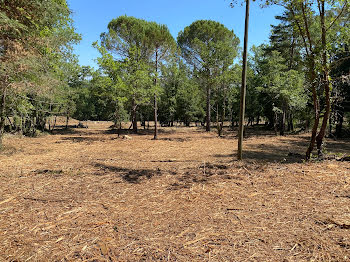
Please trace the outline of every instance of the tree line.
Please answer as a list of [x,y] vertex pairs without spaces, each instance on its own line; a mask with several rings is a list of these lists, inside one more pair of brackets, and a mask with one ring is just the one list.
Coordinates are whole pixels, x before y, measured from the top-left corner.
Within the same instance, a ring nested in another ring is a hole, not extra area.
[[[2,37],[0,44],[1,73],[0,138],[4,132],[5,119],[9,120],[11,128],[27,134],[53,127],[52,116],[62,115],[82,120],[113,120],[115,128],[120,128],[123,121],[131,121],[134,133],[138,131],[138,122],[145,126],[148,120],[171,126],[178,120],[188,126],[192,122],[201,123],[209,132],[214,124],[220,137],[225,122],[233,126],[237,125],[239,109],[239,94],[241,71],[239,40],[234,31],[215,21],[209,20],[199,20],[184,28],[174,39],[166,25],[124,15],[112,20],[93,46],[101,53],[97,59],[98,69],[78,65],[76,57],[72,53],[72,45],[81,38],[74,30],[68,6],[64,0],[53,0],[47,1],[31,0],[3,1],[0,10],[0,30]],[[344,126],[349,119],[350,104],[349,73],[350,64],[349,51],[349,6],[347,1],[291,0],[268,3],[282,5],[285,11],[277,17],[279,24],[272,26],[268,43],[252,47],[248,57],[246,117],[247,124],[258,124],[263,122],[281,136],[298,128],[311,129],[311,140],[305,157],[309,159],[315,144],[321,156],[323,139],[327,130],[330,135],[338,137],[345,135]],[[157,125],[155,125],[153,138],[157,139]]]

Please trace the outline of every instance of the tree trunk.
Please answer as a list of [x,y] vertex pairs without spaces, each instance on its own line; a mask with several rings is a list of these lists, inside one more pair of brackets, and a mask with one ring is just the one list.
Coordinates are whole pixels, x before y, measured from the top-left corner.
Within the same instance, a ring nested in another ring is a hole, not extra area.
[[314,112],[314,124],[312,130],[311,138],[308,149],[307,148],[306,155],[306,160],[309,160],[315,144],[318,126],[319,126],[319,117],[320,119],[319,110],[319,102],[318,100],[316,88],[317,84],[315,68],[315,59],[313,54],[312,54],[309,59],[310,59],[309,70],[312,93]]
[[256,121],[256,125],[259,125],[260,121],[260,116],[258,114]]
[[132,111],[132,121],[133,133],[137,134],[136,133],[138,132],[137,123],[137,115],[136,106],[133,106]]
[[19,131],[22,136],[23,134],[23,116],[21,113],[20,122]]
[[51,133],[51,115],[48,119],[48,129]]
[[211,119],[210,114],[211,116],[210,99],[210,94],[211,96],[210,92],[211,90],[209,86],[207,86],[207,90],[206,105],[206,131],[209,132],[210,130]]
[[283,136],[285,135],[285,127],[286,113],[284,109],[282,113],[281,112],[280,125],[280,135]]
[[219,112],[219,106],[217,102],[216,104],[216,123],[218,134],[218,136],[221,136],[221,132],[219,122],[219,114],[218,110]]
[[220,131],[219,137],[220,135],[221,137],[221,135],[223,131],[225,116],[225,112],[226,112],[225,110],[226,104],[224,99],[223,104],[223,108],[221,116]]
[[[305,159],[309,160],[315,144],[320,115],[319,108],[319,103],[316,89],[317,85],[316,77],[317,78],[315,63],[315,56],[313,51],[313,47],[311,35],[309,29],[309,25],[305,9],[304,2],[300,2],[301,5],[302,15],[304,21],[305,31],[302,28],[298,21],[294,12],[293,13],[293,8],[291,9],[292,13],[296,20],[296,23],[298,27],[300,34],[302,37],[306,53],[306,57],[308,61],[308,67],[313,101],[314,113],[314,125],[313,125],[311,138],[308,149],[307,148]],[[308,39],[308,44],[306,40],[306,39]]]
[[56,126],[57,116],[55,114],[55,118],[54,123],[52,128],[52,132],[54,130]]
[[308,117],[305,121],[305,132],[308,132],[310,127],[310,120]]
[[154,140],[158,139],[157,138],[158,133],[157,126],[157,96],[158,95],[154,94],[154,126],[155,124],[154,129]]
[[293,114],[291,113],[289,113],[288,116],[288,131],[293,132],[294,130],[293,118]]
[[278,113],[276,112],[274,112],[274,129],[276,137],[278,134],[278,126],[277,128],[278,122]]
[[313,83],[312,91],[313,95],[314,111],[314,124],[312,130],[311,138],[308,149],[307,148],[306,155],[306,160],[309,160],[315,144],[318,126],[319,124],[319,116],[318,101],[316,92],[316,88]]
[[319,133],[316,138],[317,144],[318,156],[322,158],[322,149],[323,141],[325,134],[327,126],[329,114],[330,114],[330,86],[328,76],[329,78],[328,71],[327,57],[326,42],[326,38],[325,13],[325,1],[321,0],[320,13],[321,26],[322,34],[321,41],[322,39],[322,56],[323,78],[323,83],[325,95],[325,102],[326,104],[325,111],[321,127]]
[[9,123],[10,127],[10,132],[14,131],[12,130],[16,130],[16,128],[14,122],[13,124],[9,116],[6,117]]
[[2,147],[2,142],[4,133],[5,119],[5,115],[6,101],[6,97],[7,87],[6,86],[2,88],[4,89],[3,90],[0,105],[0,150]]
[[337,121],[335,135],[337,138],[342,136],[342,131],[344,116],[344,111],[338,111],[337,116]]
[[69,119],[69,114],[67,111],[66,118],[66,127],[64,128],[68,129]]
[[332,136],[332,126],[333,122],[332,124],[332,118],[333,118],[331,114],[329,117],[329,136]]
[[136,133],[138,132],[137,125],[137,106],[135,101],[135,97],[133,97],[132,100],[131,117],[131,121],[132,123],[133,133],[137,134]]

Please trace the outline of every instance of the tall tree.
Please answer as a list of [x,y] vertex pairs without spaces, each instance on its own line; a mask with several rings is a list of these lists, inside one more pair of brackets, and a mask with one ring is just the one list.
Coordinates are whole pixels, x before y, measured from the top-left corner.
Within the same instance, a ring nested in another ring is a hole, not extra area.
[[166,25],[158,24],[154,22],[149,22],[149,28],[146,34],[147,37],[151,43],[151,49],[153,50],[153,54],[151,57],[155,69],[154,84],[155,88],[154,97],[154,121],[155,125],[154,132],[154,139],[157,139],[158,132],[157,131],[157,102],[158,72],[160,67],[163,62],[169,60],[173,55],[176,50],[176,43],[169,30]]
[[290,10],[285,10],[282,15],[274,16],[280,23],[276,25],[271,25],[272,29],[269,39],[270,39],[270,45],[266,47],[266,52],[278,51],[281,55],[284,60],[288,70],[292,69],[297,70],[301,70],[303,67],[301,52],[302,45],[301,38],[298,33],[297,28],[293,24],[293,16]]
[[239,39],[235,36],[234,32],[228,29],[223,25],[221,23],[209,20],[199,20],[194,22],[179,33],[177,40],[183,56],[184,58],[198,76],[198,78],[206,92],[206,131],[210,131],[211,117],[211,95],[215,78],[219,76],[223,68],[228,68],[232,63],[238,52]]
[[[137,130],[137,110],[139,106],[149,95],[149,81],[151,70],[149,67],[149,61],[154,53],[153,44],[150,40],[150,25],[147,21],[133,17],[125,16],[121,16],[111,21],[108,25],[109,32],[101,34],[101,41],[102,47],[99,48],[102,55],[105,59],[107,65],[111,65],[117,62],[121,65],[122,80],[125,85],[125,89],[128,95],[131,109],[131,115],[133,130],[136,134]],[[109,70],[109,74],[113,73]],[[118,75],[115,71],[114,73]]]
[[[342,14],[349,12],[349,5],[347,0],[332,1],[320,0],[281,0],[279,1],[267,1],[267,4],[278,4],[283,6],[290,15],[291,22],[296,29],[298,36],[302,39],[303,53],[305,57],[305,65],[307,69],[307,76],[308,82],[312,96],[314,112],[314,122],[309,146],[306,152],[306,159],[309,159],[316,143],[318,154],[322,158],[322,146],[330,113],[331,107],[330,94],[331,88],[329,76],[329,55],[330,37],[333,26]],[[338,15],[334,17],[331,11],[337,9]],[[324,102],[323,106],[321,103]]]

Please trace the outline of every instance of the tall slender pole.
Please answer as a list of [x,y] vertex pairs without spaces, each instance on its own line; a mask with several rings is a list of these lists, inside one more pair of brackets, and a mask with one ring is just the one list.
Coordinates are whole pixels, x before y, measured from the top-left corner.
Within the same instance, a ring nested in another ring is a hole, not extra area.
[[248,38],[249,16],[249,5],[250,1],[246,0],[246,5],[245,24],[244,43],[243,58],[242,79],[241,91],[240,98],[240,107],[239,124],[238,145],[238,151],[237,156],[238,160],[242,160],[242,144],[243,140],[244,124],[245,106],[246,88],[246,79],[247,57],[247,52]]
[[[158,137],[157,138],[158,133],[157,124],[157,95],[155,90],[154,95],[154,125],[155,123],[154,132],[154,139],[155,141]],[[157,89],[157,85],[158,69],[158,51],[156,51],[156,60],[155,71],[156,69],[155,75],[154,84]]]

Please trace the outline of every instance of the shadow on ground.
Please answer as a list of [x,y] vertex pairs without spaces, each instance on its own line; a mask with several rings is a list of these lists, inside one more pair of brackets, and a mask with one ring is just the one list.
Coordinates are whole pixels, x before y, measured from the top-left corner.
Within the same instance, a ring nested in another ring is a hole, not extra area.
[[[243,156],[245,160],[249,160],[267,162],[294,163],[299,163],[304,161],[306,150],[309,144],[309,137],[299,137],[295,138],[287,136],[285,140],[281,139],[277,144],[270,144],[266,143],[260,144],[253,146],[248,144],[244,149]],[[324,147],[326,154],[330,156],[340,154],[346,155],[350,153],[350,140],[339,140],[337,141],[326,138]],[[224,158],[237,160],[237,156],[236,152],[233,154],[214,154],[213,157],[219,158],[223,159]],[[316,146],[313,153],[316,154]]]
[[229,172],[229,166],[223,164],[207,163],[202,165],[197,168],[188,168],[183,172],[178,173],[169,171],[162,171],[159,169],[154,170],[148,169],[134,169],[124,168],[102,164],[100,163],[95,163],[94,166],[100,170],[94,174],[100,176],[106,174],[114,173],[115,174],[122,178],[122,180],[128,183],[134,184],[138,184],[146,179],[150,179],[156,176],[162,176],[160,175],[170,174],[176,178],[176,182],[169,183],[168,190],[176,190],[186,188],[190,188],[194,184],[198,183],[203,184],[207,183],[211,177],[215,175],[219,176],[223,179],[232,179],[232,176],[228,174]]
[[[156,175],[162,175],[162,172],[158,169],[159,170],[143,169],[131,169],[112,166],[99,163],[95,163],[94,166],[105,173],[110,173],[110,172],[119,174],[120,176],[125,182],[132,183],[137,184],[135,183],[140,183],[143,178],[145,178],[149,179]],[[96,175],[103,175],[103,173],[97,171]]]
[[[120,136],[121,135],[141,135],[139,136],[148,135],[152,135],[154,134],[154,130],[152,129],[138,129],[138,133],[134,133],[132,129],[123,129],[119,130],[114,128],[110,128],[101,132],[104,134],[115,134],[117,135],[119,131]],[[173,129],[167,130],[161,128],[157,130],[159,134],[172,134],[176,133],[176,130]]]
[[80,134],[89,135],[97,135],[103,132],[100,132],[92,129],[86,128],[78,128],[74,125],[70,125],[66,130],[65,126],[59,126],[51,132],[54,135],[76,135]]

